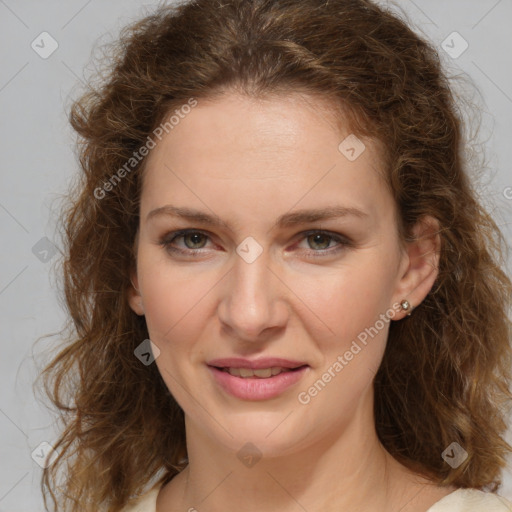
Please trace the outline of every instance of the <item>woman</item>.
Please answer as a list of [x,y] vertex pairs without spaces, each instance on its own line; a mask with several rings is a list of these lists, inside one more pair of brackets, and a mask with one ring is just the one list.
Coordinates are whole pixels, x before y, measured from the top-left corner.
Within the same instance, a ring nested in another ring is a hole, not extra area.
[[[64,215],[68,255],[63,268],[66,301],[72,321],[67,344],[43,372],[48,394],[62,411],[66,427],[55,446],[58,456],[42,477],[59,510],[82,511],[350,510],[419,512],[512,510],[512,505],[496,494],[510,446],[503,439],[511,365],[509,308],[512,284],[500,267],[501,233],[480,204],[467,176],[459,120],[449,85],[433,49],[396,16],[366,0],[224,0],[203,0],[163,8],[124,31],[107,80],[74,104],[70,123],[82,138],[81,165],[84,172]],[[64,482],[57,488],[57,471],[65,466]]]

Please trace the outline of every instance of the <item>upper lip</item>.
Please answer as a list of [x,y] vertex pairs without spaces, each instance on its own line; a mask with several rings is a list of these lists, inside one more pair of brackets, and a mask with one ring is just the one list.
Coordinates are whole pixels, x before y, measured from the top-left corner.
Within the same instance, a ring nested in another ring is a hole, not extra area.
[[273,367],[292,368],[298,368],[306,365],[306,363],[297,361],[289,360],[281,358],[263,358],[252,360],[241,358],[223,358],[211,360],[207,364],[210,366],[221,368],[236,368],[259,369],[264,369]]

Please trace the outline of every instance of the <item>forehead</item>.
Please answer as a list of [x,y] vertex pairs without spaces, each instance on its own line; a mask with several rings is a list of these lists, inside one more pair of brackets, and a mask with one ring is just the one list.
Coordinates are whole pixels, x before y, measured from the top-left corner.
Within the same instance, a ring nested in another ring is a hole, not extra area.
[[[250,199],[262,207],[281,204],[284,209],[299,201],[301,207],[317,205],[320,199],[331,204],[337,203],[349,207],[358,205],[372,211],[390,201],[381,174],[383,170],[378,141],[356,138],[331,105],[314,97],[297,94],[258,99],[236,94],[228,94],[213,100],[201,100],[165,134],[148,156],[145,167],[141,203],[141,215],[168,202],[173,202],[185,193],[187,201],[203,207],[209,203],[223,206],[228,199],[249,207]],[[240,202],[240,194],[248,200]]]

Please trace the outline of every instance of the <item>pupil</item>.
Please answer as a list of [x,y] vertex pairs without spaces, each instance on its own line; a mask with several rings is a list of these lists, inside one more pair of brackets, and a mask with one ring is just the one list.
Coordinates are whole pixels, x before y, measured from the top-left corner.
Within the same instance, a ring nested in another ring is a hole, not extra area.
[[[329,245],[329,236],[321,234],[317,234],[315,235],[311,235],[314,244],[319,244],[324,246]],[[202,235],[198,233],[193,233],[195,234],[189,234],[188,236],[193,246],[194,245],[200,243],[200,238],[201,240]],[[322,244],[322,240],[324,240],[324,244]]]
[[197,243],[201,243],[197,241],[197,238],[201,239],[200,238],[202,235],[198,233],[194,233],[194,234],[187,235],[192,239],[192,244],[195,245]]
[[329,238],[328,236],[321,234],[315,234],[317,235],[312,235],[314,243],[315,245],[319,240],[317,239],[320,239],[320,245],[326,245],[321,243],[322,239],[327,240],[327,246],[329,242],[328,243]]

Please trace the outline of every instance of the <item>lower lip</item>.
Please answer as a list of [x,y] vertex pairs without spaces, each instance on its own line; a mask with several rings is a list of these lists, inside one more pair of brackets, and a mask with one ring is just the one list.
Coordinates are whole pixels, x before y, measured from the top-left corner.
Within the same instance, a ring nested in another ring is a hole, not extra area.
[[293,371],[286,371],[274,376],[267,378],[257,378],[259,377],[245,378],[237,377],[215,367],[210,366],[208,367],[217,382],[223,390],[237,398],[245,400],[265,400],[277,397],[287,389],[297,383],[304,375],[308,367],[305,366]]

